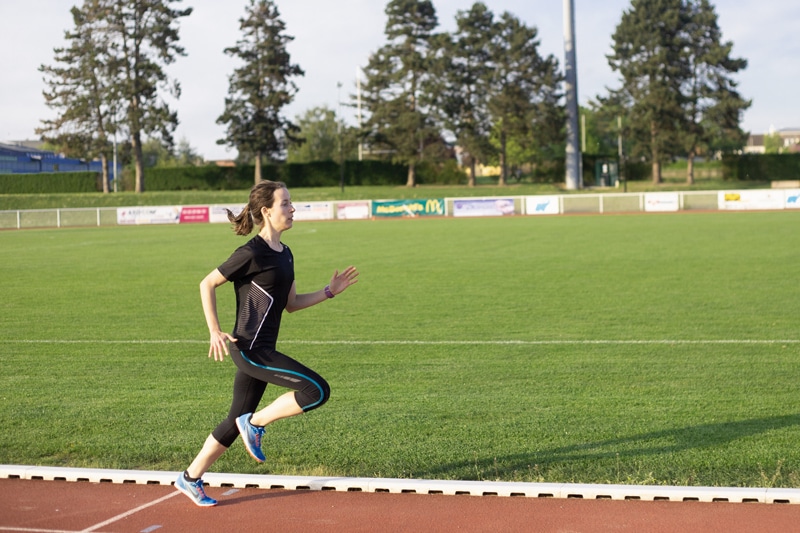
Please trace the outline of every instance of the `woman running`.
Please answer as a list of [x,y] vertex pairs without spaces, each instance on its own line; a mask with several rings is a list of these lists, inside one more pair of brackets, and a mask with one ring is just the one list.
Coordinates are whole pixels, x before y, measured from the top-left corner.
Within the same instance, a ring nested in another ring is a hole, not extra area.
[[[251,188],[248,204],[238,216],[227,213],[237,235],[249,235],[255,224],[259,226],[258,234],[248,242],[234,251],[226,261],[202,280],[200,288],[203,309],[210,334],[209,356],[220,362],[229,354],[237,368],[233,389],[233,398],[228,416],[210,434],[193,462],[177,479],[175,486],[201,507],[217,505],[217,501],[205,495],[202,477],[211,466],[230,446],[240,434],[248,452],[258,463],[266,460],[260,446],[265,427],[275,421],[318,408],[330,398],[330,386],[319,374],[275,349],[283,310],[294,312],[320,303],[342,292],[357,281],[358,271],[353,265],[334,273],[328,285],[316,292],[300,294],[296,292],[292,251],[280,241],[282,233],[292,227],[294,209],[287,186],[281,182],[263,181]],[[236,295],[236,319],[233,335],[221,331],[216,304],[216,288],[229,281],[233,282]],[[256,410],[269,382],[292,390],[280,396],[261,410]]]

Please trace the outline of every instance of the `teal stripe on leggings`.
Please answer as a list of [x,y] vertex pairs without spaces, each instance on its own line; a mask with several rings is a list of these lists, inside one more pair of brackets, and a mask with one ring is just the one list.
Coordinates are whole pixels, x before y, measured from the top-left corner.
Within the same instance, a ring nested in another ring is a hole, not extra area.
[[248,358],[244,352],[240,350],[242,357],[251,365],[271,371],[279,372],[294,375],[311,382],[313,384],[319,389],[320,394],[320,398],[317,402],[300,408],[304,411],[310,409],[322,403],[325,399],[324,390],[314,379],[294,371],[270,367],[263,365],[257,363]]

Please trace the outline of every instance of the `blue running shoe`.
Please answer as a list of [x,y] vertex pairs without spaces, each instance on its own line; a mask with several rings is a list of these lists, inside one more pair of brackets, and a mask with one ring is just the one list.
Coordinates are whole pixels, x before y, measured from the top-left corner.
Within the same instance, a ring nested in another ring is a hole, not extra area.
[[250,423],[251,413],[247,413],[240,416],[236,419],[236,423],[248,453],[259,463],[264,462],[266,459],[261,449],[261,443],[264,432],[264,427],[256,426]]
[[197,505],[201,507],[209,507],[217,505],[217,500],[208,497],[205,493],[202,479],[199,479],[195,482],[190,482],[184,479],[183,473],[181,473],[175,483],[175,487],[186,495]]

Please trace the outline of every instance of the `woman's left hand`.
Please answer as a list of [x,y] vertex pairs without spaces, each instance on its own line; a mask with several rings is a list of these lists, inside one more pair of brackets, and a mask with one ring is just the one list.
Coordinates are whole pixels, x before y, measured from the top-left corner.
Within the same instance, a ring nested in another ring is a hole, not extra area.
[[335,295],[339,294],[358,281],[358,277],[359,273],[355,266],[349,266],[340,273],[336,270],[330,281],[330,290]]

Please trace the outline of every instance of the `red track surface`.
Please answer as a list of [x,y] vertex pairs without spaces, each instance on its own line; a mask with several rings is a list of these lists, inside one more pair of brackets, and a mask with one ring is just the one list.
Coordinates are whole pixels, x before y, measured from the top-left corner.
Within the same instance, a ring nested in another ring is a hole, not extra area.
[[197,508],[186,496],[165,485],[121,484],[13,479],[0,479],[0,531],[160,533],[173,532],[297,531],[348,532],[524,532],[713,532],[800,531],[800,505],[752,503],[638,501],[404,494],[354,492],[208,488],[208,495],[221,501],[217,507]]

